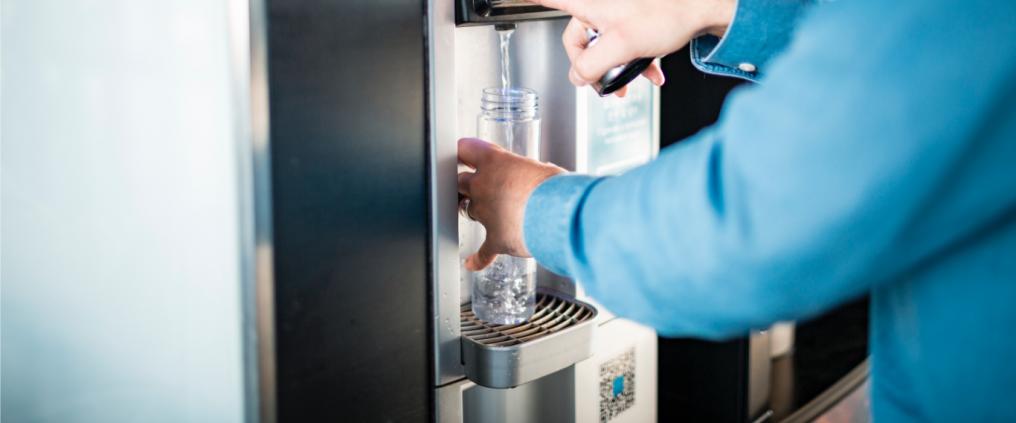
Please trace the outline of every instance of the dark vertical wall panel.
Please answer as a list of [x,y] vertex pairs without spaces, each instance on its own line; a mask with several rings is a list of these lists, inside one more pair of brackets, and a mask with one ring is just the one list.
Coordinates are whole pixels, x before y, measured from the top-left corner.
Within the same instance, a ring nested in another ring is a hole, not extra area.
[[279,421],[420,421],[430,418],[428,275],[424,18],[424,5],[418,0],[269,0],[268,5],[269,84],[272,166]]
[[694,134],[703,128],[712,124],[717,120],[727,94],[738,85],[748,84],[743,80],[706,74],[698,70],[690,63],[688,47],[665,57],[662,61],[662,67],[666,76],[666,82],[661,91],[661,120],[660,143],[662,149]]
[[[678,421],[743,422],[747,413],[748,338],[739,338],[723,342],[714,342],[690,339],[662,338],[658,339],[658,401],[659,405],[658,416],[661,422]],[[742,84],[741,80],[704,74],[692,66],[687,47],[664,58],[661,63],[667,80],[661,91],[661,119],[660,144],[663,149],[680,141],[716,122],[727,94],[736,86]]]

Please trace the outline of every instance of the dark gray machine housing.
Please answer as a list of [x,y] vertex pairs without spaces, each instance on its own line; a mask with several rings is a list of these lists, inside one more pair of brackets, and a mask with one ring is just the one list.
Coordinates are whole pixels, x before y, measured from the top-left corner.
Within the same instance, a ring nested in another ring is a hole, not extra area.
[[568,17],[565,13],[533,4],[522,0],[456,0],[455,9],[456,25],[461,26],[509,24],[525,21],[560,18]]
[[272,201],[274,244],[277,421],[429,421],[433,415],[430,335],[428,161],[424,2],[417,0],[266,0]]

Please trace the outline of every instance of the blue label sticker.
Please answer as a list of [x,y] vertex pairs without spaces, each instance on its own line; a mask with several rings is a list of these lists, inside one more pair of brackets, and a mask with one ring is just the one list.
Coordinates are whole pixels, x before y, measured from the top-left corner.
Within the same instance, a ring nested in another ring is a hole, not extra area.
[[617,376],[613,382],[613,396],[617,397],[623,393],[624,389],[624,376]]

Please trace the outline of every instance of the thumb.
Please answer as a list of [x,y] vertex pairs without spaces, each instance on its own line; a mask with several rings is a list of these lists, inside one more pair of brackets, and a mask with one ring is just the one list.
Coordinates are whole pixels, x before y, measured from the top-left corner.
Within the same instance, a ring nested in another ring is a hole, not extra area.
[[495,252],[492,244],[488,238],[476,253],[468,257],[465,264],[466,269],[470,271],[479,271],[492,264],[498,254]]

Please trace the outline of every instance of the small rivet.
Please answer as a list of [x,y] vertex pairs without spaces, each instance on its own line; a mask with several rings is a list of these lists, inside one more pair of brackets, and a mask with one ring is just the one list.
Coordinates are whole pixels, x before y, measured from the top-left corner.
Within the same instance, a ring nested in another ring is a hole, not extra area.
[[744,62],[745,63],[740,63],[738,66],[739,69],[745,72],[752,73],[756,71],[757,69],[755,65],[750,63]]

